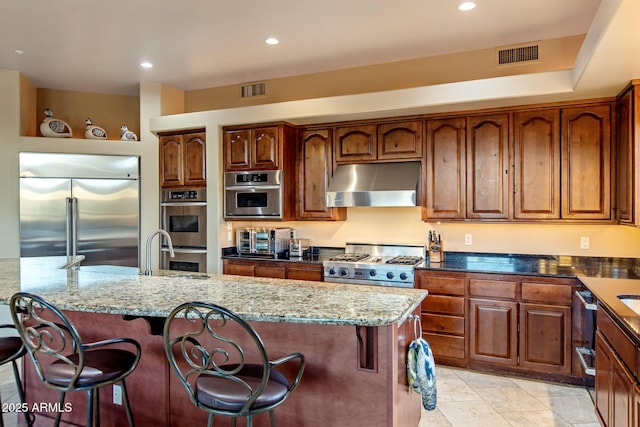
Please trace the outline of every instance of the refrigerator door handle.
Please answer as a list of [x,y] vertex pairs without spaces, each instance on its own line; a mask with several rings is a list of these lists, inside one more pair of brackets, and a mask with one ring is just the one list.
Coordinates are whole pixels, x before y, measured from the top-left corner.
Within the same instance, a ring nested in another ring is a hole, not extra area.
[[76,197],[66,197],[67,205],[66,219],[67,237],[67,256],[73,256],[77,255],[77,203],[78,201]]

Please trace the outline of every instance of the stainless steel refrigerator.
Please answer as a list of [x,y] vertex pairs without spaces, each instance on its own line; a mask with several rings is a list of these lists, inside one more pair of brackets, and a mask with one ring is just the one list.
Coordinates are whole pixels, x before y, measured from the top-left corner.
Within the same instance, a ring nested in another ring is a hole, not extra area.
[[23,152],[19,154],[20,170],[20,234],[21,256],[85,255],[84,265],[114,265],[139,267],[139,214],[140,210],[139,191],[139,156],[119,156]]

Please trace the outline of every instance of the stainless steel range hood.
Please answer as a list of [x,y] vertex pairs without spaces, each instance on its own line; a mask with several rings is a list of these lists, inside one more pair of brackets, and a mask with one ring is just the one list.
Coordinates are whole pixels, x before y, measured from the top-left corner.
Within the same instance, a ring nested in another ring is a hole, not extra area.
[[327,206],[332,207],[393,207],[416,206],[416,197],[420,173],[420,162],[396,162],[392,163],[375,163],[338,165],[335,171],[327,193]]

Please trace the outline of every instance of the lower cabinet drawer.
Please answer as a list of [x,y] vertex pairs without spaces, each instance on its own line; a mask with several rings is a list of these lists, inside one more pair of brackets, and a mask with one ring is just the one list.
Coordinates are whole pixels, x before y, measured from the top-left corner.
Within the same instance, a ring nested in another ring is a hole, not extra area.
[[463,359],[465,358],[465,337],[435,334],[426,332],[423,335],[424,338],[430,345],[436,360],[440,357]]
[[446,333],[464,335],[464,317],[427,313],[422,313],[422,327],[424,331],[427,331],[439,333]]
[[423,301],[421,306],[423,311],[435,312],[439,313],[459,315],[464,315],[465,309],[464,311],[465,304],[464,297],[447,296],[439,295],[428,295]]

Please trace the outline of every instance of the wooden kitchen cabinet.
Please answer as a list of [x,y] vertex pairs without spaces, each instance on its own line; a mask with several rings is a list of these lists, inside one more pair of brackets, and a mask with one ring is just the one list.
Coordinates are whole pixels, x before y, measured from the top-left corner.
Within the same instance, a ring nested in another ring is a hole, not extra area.
[[636,124],[639,120],[638,111],[639,94],[636,86],[640,81],[632,81],[618,97],[616,104],[616,169],[616,218],[620,224],[637,225],[637,218],[635,190],[637,186],[635,152],[636,154]]
[[248,276],[302,280],[323,281],[323,269],[322,264],[298,262],[274,261],[255,259],[228,259],[223,259],[223,274],[230,274]]
[[335,159],[336,163],[350,163],[366,161],[373,161],[377,159],[377,129],[375,124],[365,125],[339,126],[335,128]]
[[423,301],[421,305],[421,319],[423,336],[431,345],[436,362],[454,366],[466,366],[465,310],[466,304],[465,298],[466,278],[465,273],[445,273],[422,270],[415,270],[415,287],[428,290],[429,294]]
[[604,426],[627,427],[638,426],[634,422],[634,408],[636,400],[636,383],[635,379],[617,356],[615,351],[602,333],[599,330],[596,334],[595,348],[596,354],[595,406],[597,415]]
[[559,280],[554,283],[543,283],[533,280],[522,280],[520,290],[521,298],[519,306],[519,366],[525,369],[562,375],[568,375],[572,373],[573,346],[572,332],[572,304],[574,288],[571,283],[564,283]]
[[295,147],[296,130],[291,125],[282,122],[271,124],[261,124],[241,126],[231,126],[223,128],[224,138],[223,154],[225,171],[264,170],[270,170],[285,169],[293,166],[293,151]]
[[466,136],[466,121],[464,117],[438,120],[427,120],[426,125],[426,157],[425,161],[426,169],[425,185],[423,187],[423,198],[422,219],[426,221],[434,219],[464,219],[466,215],[466,152],[465,148]]
[[520,303],[519,308],[520,329],[519,344],[519,366],[534,371],[544,371],[559,374],[571,374],[572,349],[571,344],[571,307],[562,307],[551,305]]
[[422,160],[423,146],[423,120],[411,120],[410,121],[344,125],[335,127],[335,160],[336,164],[396,160],[401,161]]
[[562,161],[564,165],[562,169],[562,201],[561,214],[563,219],[590,220],[605,220],[611,218],[611,143],[610,138],[611,116],[611,106],[606,104],[562,109]]
[[466,180],[466,217],[470,219],[508,219],[510,215],[510,203],[511,199],[509,167],[509,114],[496,114],[484,116],[471,116],[467,118],[466,139],[466,165],[467,169]]
[[475,362],[514,369],[568,377],[572,375],[572,308],[573,283],[565,280],[544,279],[521,276],[494,276],[477,274],[469,278],[469,356],[470,362]]
[[377,158],[380,160],[421,160],[423,151],[423,130],[424,122],[420,120],[397,122],[379,124],[377,127]]
[[471,298],[469,304],[470,325],[469,350],[469,359],[494,364],[502,364],[517,367],[517,302]]
[[296,174],[298,181],[296,196],[296,217],[300,220],[346,220],[346,208],[327,207],[326,200],[326,194],[332,174],[333,157],[332,128],[323,128],[325,129],[302,130],[299,144],[297,145]]
[[197,132],[193,133],[159,135],[160,181],[161,188],[169,188],[186,186],[193,187],[199,187],[206,186],[206,139],[205,132]]
[[514,162],[514,219],[560,219],[560,188],[561,160],[560,109],[539,109],[528,111],[519,111],[514,114],[514,146],[513,150]]

